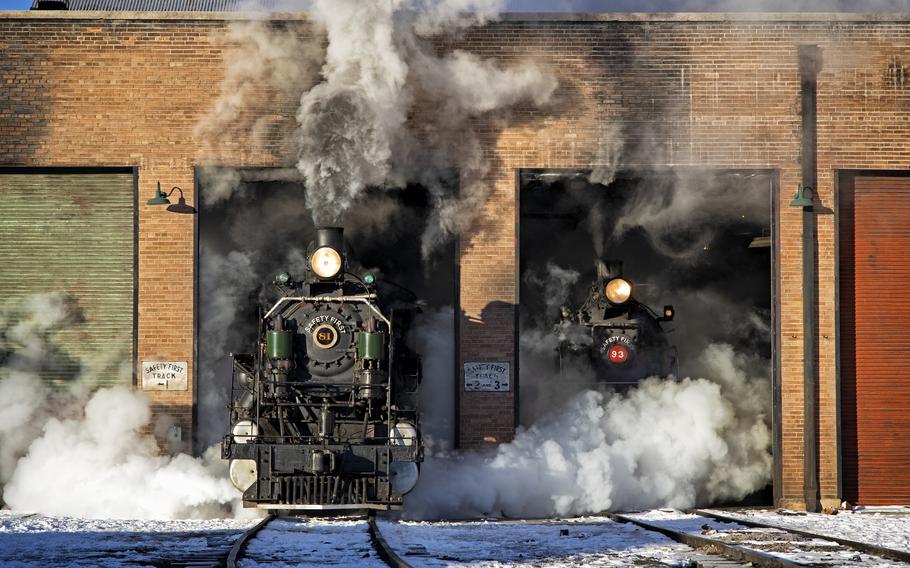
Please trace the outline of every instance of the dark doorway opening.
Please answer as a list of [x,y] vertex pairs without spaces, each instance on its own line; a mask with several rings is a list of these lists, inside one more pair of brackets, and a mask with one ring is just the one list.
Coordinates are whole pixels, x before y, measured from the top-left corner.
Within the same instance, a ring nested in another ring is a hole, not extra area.
[[[664,334],[676,353],[672,373],[678,378],[704,376],[699,359],[710,345],[722,342],[749,360],[750,370],[772,381],[767,397],[768,417],[773,426],[775,448],[779,446],[779,389],[777,385],[776,239],[773,215],[778,174],[768,170],[710,170],[691,168],[675,168],[657,171],[622,171],[606,183],[594,183],[588,170],[522,170],[520,175],[519,240],[520,255],[519,352],[522,381],[519,396],[519,423],[528,426],[586,388],[606,389],[604,377],[597,372],[569,373],[561,362],[556,328],[563,308],[575,312],[592,293],[592,283],[598,282],[598,260],[608,272],[633,282],[634,298],[661,316],[665,306],[674,306],[674,320],[660,323]],[[771,504],[771,487],[749,498],[748,502]],[[774,476],[780,474],[776,454]]]
[[[208,168],[197,171],[198,218],[197,223],[196,360],[195,425],[194,448],[198,454],[219,441],[228,430],[228,403],[231,375],[230,352],[248,352],[256,341],[258,308],[275,301],[279,294],[272,283],[278,272],[301,273],[306,259],[306,247],[316,233],[312,215],[305,202],[303,183],[294,169],[262,169]],[[440,248],[428,259],[421,258],[420,237],[426,225],[432,205],[428,192],[417,185],[394,190],[371,190],[345,212],[338,225],[344,227],[352,272],[374,275],[381,295],[383,287],[404,287],[420,298],[427,321],[436,326],[431,332],[451,336],[454,317],[451,313],[456,297],[455,280],[454,243]],[[432,345],[445,344],[433,336]],[[451,378],[451,362],[445,368]],[[445,320],[439,313],[451,314]]]

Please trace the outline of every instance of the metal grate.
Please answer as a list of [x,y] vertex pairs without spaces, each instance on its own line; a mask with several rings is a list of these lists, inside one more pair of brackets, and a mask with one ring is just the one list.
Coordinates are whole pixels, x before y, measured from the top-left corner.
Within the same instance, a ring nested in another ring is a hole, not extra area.
[[338,476],[322,476],[308,475],[302,476],[281,477],[278,481],[279,491],[277,498],[280,504],[290,504],[339,505],[346,504],[361,504],[366,502],[369,496],[369,480],[365,478],[345,478]]

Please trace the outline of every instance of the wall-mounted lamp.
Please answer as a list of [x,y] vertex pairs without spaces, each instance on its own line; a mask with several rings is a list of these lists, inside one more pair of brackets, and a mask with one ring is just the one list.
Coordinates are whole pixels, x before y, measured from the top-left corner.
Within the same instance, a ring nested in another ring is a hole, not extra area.
[[812,198],[813,189],[809,186],[804,187],[799,183],[797,191],[789,205],[793,207],[811,207],[814,205]]
[[[189,214],[197,213],[194,207],[187,205],[182,189],[176,186],[174,187],[166,194],[161,190],[160,180],[157,184],[157,190],[155,196],[151,199],[147,201],[147,205],[162,205],[169,204],[167,211],[178,213]],[[180,196],[177,204],[170,204],[169,198],[175,191],[180,191]]]

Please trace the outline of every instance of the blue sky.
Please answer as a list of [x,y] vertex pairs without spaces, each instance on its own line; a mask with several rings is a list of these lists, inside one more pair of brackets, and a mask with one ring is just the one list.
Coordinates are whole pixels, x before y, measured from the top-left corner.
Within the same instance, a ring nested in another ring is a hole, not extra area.
[[[910,0],[507,0],[507,11],[531,11],[586,12],[634,11],[639,12],[672,11],[846,11],[851,12],[892,11],[905,12],[910,11]],[[0,10],[14,10],[29,9],[32,0],[0,0]]]

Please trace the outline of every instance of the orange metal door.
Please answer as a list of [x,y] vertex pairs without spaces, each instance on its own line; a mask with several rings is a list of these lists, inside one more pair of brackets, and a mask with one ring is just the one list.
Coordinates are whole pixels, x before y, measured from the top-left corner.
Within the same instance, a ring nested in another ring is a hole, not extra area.
[[852,503],[869,505],[910,504],[910,176],[881,173],[857,173],[842,174],[840,188],[840,326],[842,467],[844,497]]

